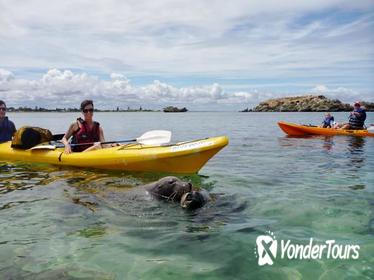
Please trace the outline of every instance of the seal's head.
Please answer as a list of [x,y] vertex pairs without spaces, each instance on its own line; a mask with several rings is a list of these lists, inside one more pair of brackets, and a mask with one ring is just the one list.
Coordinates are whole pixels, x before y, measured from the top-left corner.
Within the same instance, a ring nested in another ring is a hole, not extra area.
[[162,199],[165,199],[174,201],[179,202],[184,194],[192,191],[192,187],[191,183],[185,182],[176,177],[172,176],[170,176],[162,178],[153,184],[151,186],[149,190],[152,194]]
[[202,192],[198,191],[192,191],[187,193],[186,193],[182,196],[181,201],[181,207],[186,209],[193,210],[201,207],[205,205],[208,199],[206,194]]

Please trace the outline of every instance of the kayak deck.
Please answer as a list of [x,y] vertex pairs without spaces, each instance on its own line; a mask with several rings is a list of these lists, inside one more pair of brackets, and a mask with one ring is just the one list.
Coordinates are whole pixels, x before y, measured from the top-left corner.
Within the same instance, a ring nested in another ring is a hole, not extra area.
[[347,130],[343,129],[323,128],[315,126],[308,126],[285,122],[278,122],[279,127],[287,134],[291,136],[319,135],[331,136],[338,135],[347,135],[363,137],[366,136],[370,137],[374,137],[374,133],[372,133],[367,130]]
[[27,150],[11,149],[10,142],[0,143],[0,159],[15,161],[55,164],[59,165],[117,170],[129,171],[182,173],[189,174],[197,173],[203,167],[205,163],[224,147],[228,144],[228,138],[225,136],[221,136],[186,142],[182,142],[171,145],[163,146],[147,146],[139,144],[131,144],[91,151],[89,152],[65,154],[63,148],[57,148],[53,150],[48,149],[44,150]]

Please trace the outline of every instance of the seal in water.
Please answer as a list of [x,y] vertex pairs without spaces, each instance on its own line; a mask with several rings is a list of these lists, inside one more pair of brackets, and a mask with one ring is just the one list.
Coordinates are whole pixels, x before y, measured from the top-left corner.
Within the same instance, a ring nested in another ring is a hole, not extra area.
[[182,208],[193,210],[199,208],[200,208],[206,204],[210,199],[210,197],[207,191],[203,190],[199,191],[193,191],[185,193],[182,197],[180,203]]
[[192,187],[191,183],[184,182],[178,178],[173,176],[168,176],[161,179],[155,182],[150,183],[144,186],[147,191],[154,196],[160,199],[171,200],[171,201],[180,202],[182,197],[184,194],[192,191]]

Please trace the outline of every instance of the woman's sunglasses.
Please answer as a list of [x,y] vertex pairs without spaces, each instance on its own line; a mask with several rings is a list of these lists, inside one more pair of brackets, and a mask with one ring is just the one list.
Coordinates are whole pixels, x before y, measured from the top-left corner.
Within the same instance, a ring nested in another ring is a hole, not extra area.
[[6,108],[2,107],[0,107],[0,111],[6,111]]
[[84,112],[82,113],[89,113],[87,112],[93,113],[94,111],[94,109],[92,108],[90,109],[85,109],[81,110]]

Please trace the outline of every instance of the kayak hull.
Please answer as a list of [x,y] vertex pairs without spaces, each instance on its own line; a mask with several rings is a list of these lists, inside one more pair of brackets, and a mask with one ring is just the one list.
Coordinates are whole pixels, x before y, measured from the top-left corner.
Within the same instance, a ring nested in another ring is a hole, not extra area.
[[369,132],[368,130],[346,130],[342,129],[324,128],[312,126],[299,125],[297,124],[285,122],[278,122],[279,127],[287,134],[291,136],[319,135],[331,136],[340,135],[346,135],[364,137],[374,137],[374,133]]
[[9,142],[0,144],[0,160],[20,161],[24,162],[45,163],[66,166],[71,166],[87,168],[95,168],[115,170],[142,172],[164,172],[190,174],[196,173],[204,166],[207,161],[228,144],[228,138],[225,136],[216,137],[187,142],[181,142],[173,145],[163,146],[147,146],[139,144],[131,144],[80,153],[65,154],[63,148],[57,148],[53,150],[26,150],[12,149]]

